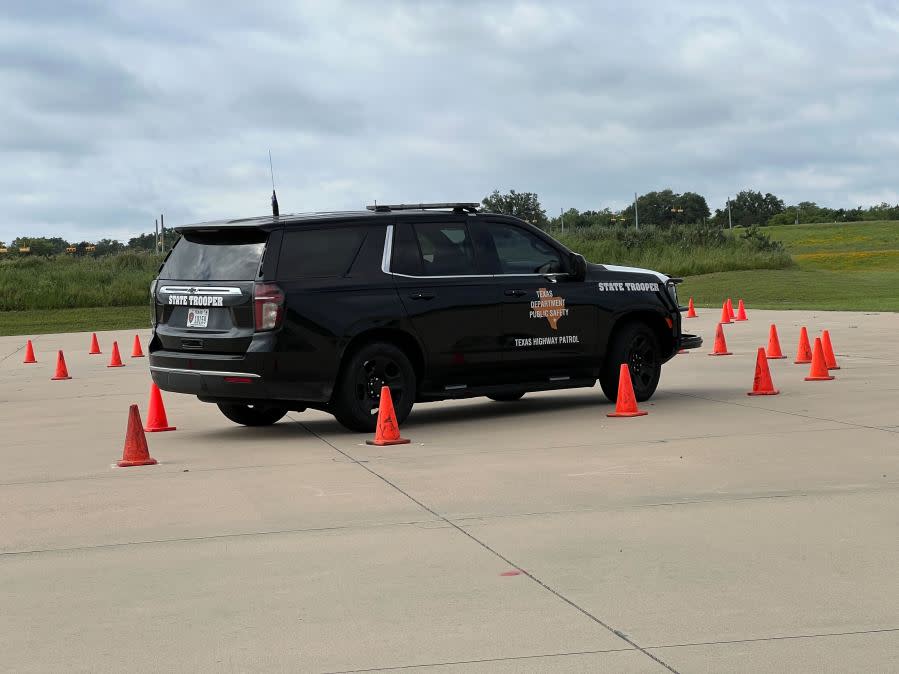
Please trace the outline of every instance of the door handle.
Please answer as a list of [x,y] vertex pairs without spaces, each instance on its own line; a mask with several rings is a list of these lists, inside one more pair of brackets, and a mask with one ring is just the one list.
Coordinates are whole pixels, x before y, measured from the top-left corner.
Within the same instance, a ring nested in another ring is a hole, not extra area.
[[424,292],[414,292],[409,295],[410,298],[414,300],[429,300],[434,298],[436,296],[432,293]]
[[504,295],[514,297],[522,297],[527,293],[523,290],[517,289],[510,289],[505,291]]

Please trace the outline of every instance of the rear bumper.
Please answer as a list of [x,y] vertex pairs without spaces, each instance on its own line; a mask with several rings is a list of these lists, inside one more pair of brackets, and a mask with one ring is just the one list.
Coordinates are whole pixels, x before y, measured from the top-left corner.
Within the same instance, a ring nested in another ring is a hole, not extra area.
[[697,335],[687,334],[681,334],[679,348],[688,350],[702,347],[703,339]]
[[204,361],[200,363],[186,359],[181,363],[172,363],[169,357],[162,363],[160,358],[151,356],[150,365],[151,376],[160,389],[167,391],[207,397],[266,399],[270,397],[269,387],[260,373],[243,370],[237,367],[228,367],[237,364],[232,361]]

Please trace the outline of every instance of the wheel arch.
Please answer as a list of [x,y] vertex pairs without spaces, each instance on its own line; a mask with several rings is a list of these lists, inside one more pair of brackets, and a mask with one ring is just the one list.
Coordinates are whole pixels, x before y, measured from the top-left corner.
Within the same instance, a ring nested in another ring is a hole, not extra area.
[[626,326],[635,323],[644,323],[652,329],[658,338],[663,357],[667,360],[675,353],[675,340],[673,330],[661,313],[650,310],[635,310],[620,315],[614,323],[609,333],[608,343],[611,343],[617,333]]
[[353,336],[344,348],[341,355],[337,381],[341,379],[347,362],[354,352],[366,344],[374,342],[384,342],[392,344],[398,347],[408,356],[416,376],[416,383],[419,387],[424,375],[425,367],[424,351],[421,345],[413,335],[403,330],[395,328],[384,328],[380,327],[365,330]]

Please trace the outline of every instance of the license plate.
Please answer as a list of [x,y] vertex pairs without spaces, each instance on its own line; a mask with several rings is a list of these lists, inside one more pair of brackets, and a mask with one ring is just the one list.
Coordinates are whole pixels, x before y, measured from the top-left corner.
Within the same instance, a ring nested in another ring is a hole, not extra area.
[[188,310],[186,327],[207,328],[209,317],[209,309],[198,309],[192,308]]

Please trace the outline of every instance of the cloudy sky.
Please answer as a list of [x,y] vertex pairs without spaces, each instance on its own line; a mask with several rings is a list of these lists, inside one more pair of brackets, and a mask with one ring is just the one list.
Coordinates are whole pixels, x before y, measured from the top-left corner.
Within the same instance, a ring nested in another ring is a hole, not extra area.
[[604,2],[399,1],[243,2],[7,0],[0,15],[0,199],[0,241],[20,235],[56,235],[71,239],[126,238],[152,229],[156,214],[165,213],[167,224],[266,213],[270,188],[267,152],[272,151],[282,212],[359,208],[368,202],[478,200],[495,188],[537,192],[550,215],[564,208],[620,208],[635,192],[669,188],[704,193],[713,209],[743,187],[774,192],[790,202],[809,200],[839,207],[899,201],[899,10],[896,2]]

